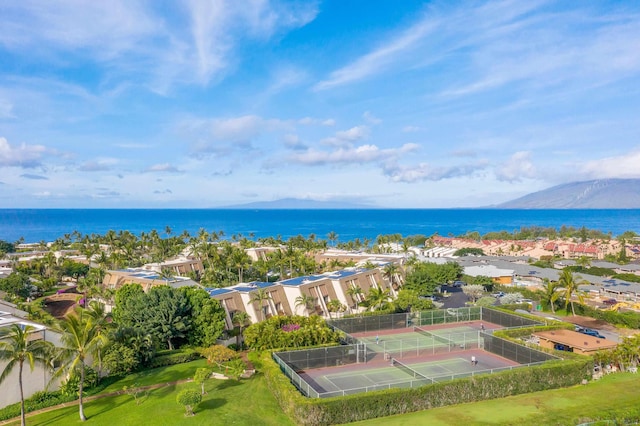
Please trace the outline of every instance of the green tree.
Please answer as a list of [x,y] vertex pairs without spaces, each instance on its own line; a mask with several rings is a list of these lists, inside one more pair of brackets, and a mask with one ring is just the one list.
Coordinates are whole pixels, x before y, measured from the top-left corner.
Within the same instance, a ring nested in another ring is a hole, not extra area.
[[301,294],[300,296],[296,297],[295,302],[295,308],[302,307],[307,310],[307,313],[311,313],[316,305],[317,298],[307,294]]
[[399,291],[397,296],[393,303],[397,311],[402,312],[421,311],[426,310],[433,309],[433,302],[428,299],[421,299],[419,295],[415,290],[403,289]]
[[351,284],[347,290],[347,294],[351,297],[355,305],[355,308],[356,312],[358,311],[359,303],[362,297],[363,293],[363,292],[362,288],[354,284]]
[[61,338],[62,348],[60,352],[61,358],[65,365],[58,371],[57,375],[63,372],[75,372],[79,373],[79,414],[82,421],[86,420],[83,405],[83,390],[85,379],[85,364],[87,357],[96,353],[99,347],[105,343],[106,337],[95,323],[92,317],[86,314],[82,309],[78,308],[75,313],[67,316],[61,321],[60,325],[63,332]]
[[16,366],[18,367],[18,380],[20,392],[21,426],[25,426],[25,411],[23,381],[23,371],[25,363],[30,367],[30,371],[33,371],[36,364],[41,365],[46,368],[51,368],[53,345],[50,343],[40,339],[30,339],[30,335],[35,331],[35,327],[28,325],[23,327],[18,324],[14,324],[9,327],[0,329],[0,360],[4,361],[8,361],[4,369],[0,375],[0,384],[3,383]]
[[182,290],[190,306],[190,311],[191,325],[186,333],[189,344],[193,346],[206,347],[215,344],[217,340],[223,332],[225,327],[225,313],[224,309],[218,300],[211,298],[208,292],[203,289],[194,287],[183,287]]
[[250,316],[244,311],[237,311],[233,314],[232,321],[234,326],[238,327],[238,333],[236,337],[236,343],[238,350],[242,350],[242,344],[243,328],[251,324]]
[[184,389],[177,394],[176,400],[180,405],[184,406],[186,411],[185,416],[194,416],[194,409],[202,400],[202,395],[195,390],[191,389]]
[[552,313],[555,313],[555,304],[561,294],[558,290],[559,288],[559,283],[557,282],[544,279],[544,284],[542,288],[541,297],[541,303],[551,308]]
[[397,289],[399,284],[398,283],[398,276],[400,271],[400,267],[394,263],[390,263],[385,265],[383,269],[383,275],[388,281],[392,287],[392,288]]
[[22,299],[26,299],[30,295],[31,291],[31,284],[29,276],[24,273],[20,272],[15,272],[10,274],[7,278],[0,278],[0,290],[4,291],[12,296],[17,297]]
[[185,337],[191,325],[191,310],[188,301],[183,292],[166,286],[159,286],[151,289],[147,295],[147,301],[148,307],[144,312],[145,326],[151,335],[155,336],[161,341],[165,341],[170,351],[174,349],[174,340]]
[[389,301],[390,297],[389,290],[384,290],[380,288],[372,287],[369,291],[367,298],[369,305],[369,309],[373,311],[377,308],[379,310],[383,309]]
[[272,299],[268,291],[263,288],[261,288],[256,291],[252,293],[251,298],[249,304],[257,305],[259,311],[262,317],[261,320],[266,319],[266,311],[265,302],[268,303],[268,301]]
[[330,301],[327,304],[327,308],[331,316],[331,313],[338,313],[344,311],[345,307],[344,306],[339,300],[335,299]]
[[206,394],[205,389],[205,382],[210,378],[212,373],[211,369],[207,368],[198,368],[195,373],[194,376],[193,381],[201,386],[201,395],[205,395]]
[[572,298],[575,293],[577,293],[578,287],[578,283],[575,278],[572,272],[567,269],[563,269],[560,275],[558,282],[558,286],[562,288],[563,296],[565,300],[565,310],[569,311],[568,310],[569,305],[571,305],[571,310],[574,317],[575,315],[575,310]]

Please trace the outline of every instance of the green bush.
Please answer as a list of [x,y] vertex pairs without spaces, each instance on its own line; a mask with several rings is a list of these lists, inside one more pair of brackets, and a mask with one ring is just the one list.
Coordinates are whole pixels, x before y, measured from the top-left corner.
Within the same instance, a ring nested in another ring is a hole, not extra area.
[[297,348],[327,344],[337,344],[342,334],[331,330],[327,325],[324,319],[316,315],[309,316],[311,317],[293,316],[274,316],[264,321],[248,326],[244,332],[245,342],[250,348],[257,350],[266,350],[280,348]]
[[154,359],[150,361],[147,367],[150,369],[165,366],[180,364],[192,361],[197,359],[201,357],[197,351],[193,349],[181,349],[179,350],[158,352],[158,353]]
[[589,377],[594,363],[590,357],[582,357],[566,361],[552,361],[539,366],[521,368],[494,374],[481,375],[410,389],[393,389],[332,398],[309,399],[302,396],[266,352],[261,358],[261,369],[271,390],[285,413],[301,425],[320,425],[339,424],[450,405],[471,402],[575,385]]
[[609,323],[627,328],[636,329],[640,328],[640,313],[628,311],[626,312],[621,312],[602,310],[595,309],[585,305],[579,304],[574,304],[576,314],[603,320]]
[[[25,400],[25,412],[29,412],[72,401],[77,399],[77,395],[63,395],[60,391],[52,392],[41,391],[35,393],[33,396]],[[5,407],[0,410],[0,421],[2,421],[20,416],[20,403],[16,403]]]

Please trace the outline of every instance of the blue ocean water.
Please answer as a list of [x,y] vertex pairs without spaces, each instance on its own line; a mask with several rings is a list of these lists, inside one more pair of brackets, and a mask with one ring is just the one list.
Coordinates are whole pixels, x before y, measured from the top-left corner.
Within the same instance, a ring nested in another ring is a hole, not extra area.
[[514,210],[492,209],[446,209],[296,210],[240,210],[218,209],[0,209],[0,240],[15,241],[22,237],[28,242],[50,241],[76,230],[84,234],[103,234],[110,230],[127,230],[137,235],[155,229],[162,234],[168,225],[177,234],[185,230],[194,235],[201,229],[209,231],[223,231],[228,239],[233,234],[252,235],[256,238],[281,235],[284,239],[297,235],[308,237],[312,233],[325,240],[331,230],[338,234],[338,241],[368,238],[373,239],[378,235],[398,233],[404,236],[423,234],[429,236],[436,233],[443,236],[464,234],[468,231],[477,231],[481,234],[504,230],[511,232],[525,226],[553,227],[559,229],[562,225],[600,230],[617,235],[628,230],[640,233],[640,210]]

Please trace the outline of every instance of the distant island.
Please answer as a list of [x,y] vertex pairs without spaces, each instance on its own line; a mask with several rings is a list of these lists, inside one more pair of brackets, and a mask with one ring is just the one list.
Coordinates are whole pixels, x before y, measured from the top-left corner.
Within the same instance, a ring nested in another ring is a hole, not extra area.
[[229,206],[219,207],[222,209],[375,209],[380,207],[372,205],[353,203],[342,201],[323,201],[308,199],[285,198],[271,201],[261,201]]
[[588,181],[568,183],[556,186],[537,192],[494,206],[498,208],[509,209],[640,209],[640,179],[602,179]]

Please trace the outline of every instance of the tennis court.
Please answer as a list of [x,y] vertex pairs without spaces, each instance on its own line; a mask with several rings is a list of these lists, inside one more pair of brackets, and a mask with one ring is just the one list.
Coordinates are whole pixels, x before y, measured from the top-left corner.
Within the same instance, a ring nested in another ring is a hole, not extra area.
[[486,374],[544,362],[557,357],[493,336],[492,330],[508,327],[520,327],[539,323],[526,318],[485,308],[473,307],[419,313],[395,314],[334,320],[331,325],[345,334],[344,344],[339,346],[307,349],[294,351],[274,352],[272,356],[283,372],[304,395],[314,398],[331,397],[394,388],[408,388],[480,374]]
[[[366,364],[354,364],[343,366],[308,370],[299,372],[300,376],[312,386],[314,390],[324,397],[344,395],[383,389],[417,387],[427,384],[480,374],[485,374],[521,366],[518,363],[481,350],[474,350],[440,355],[426,359],[420,359],[410,358],[399,360],[392,358],[386,361],[371,362]],[[471,362],[472,355],[479,362],[475,364]]]

